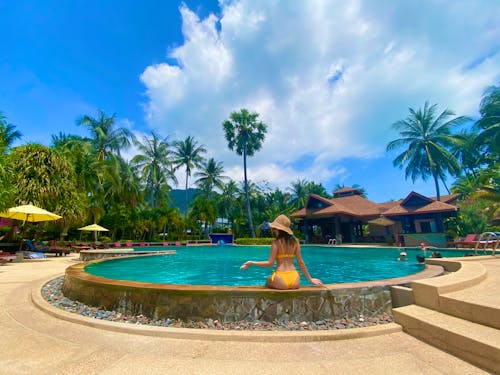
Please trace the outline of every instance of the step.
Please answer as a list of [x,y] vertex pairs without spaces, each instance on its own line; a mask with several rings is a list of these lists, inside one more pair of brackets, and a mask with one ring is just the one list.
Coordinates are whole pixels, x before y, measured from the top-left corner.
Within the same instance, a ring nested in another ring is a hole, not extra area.
[[465,320],[416,305],[410,305],[393,309],[394,321],[403,326],[403,331],[425,342],[488,371],[500,374],[500,330]]
[[497,306],[489,306],[483,303],[479,303],[467,301],[462,297],[456,298],[450,295],[443,295],[445,296],[440,296],[439,311],[445,314],[453,316],[472,322],[495,328],[498,330],[500,329],[500,311]]

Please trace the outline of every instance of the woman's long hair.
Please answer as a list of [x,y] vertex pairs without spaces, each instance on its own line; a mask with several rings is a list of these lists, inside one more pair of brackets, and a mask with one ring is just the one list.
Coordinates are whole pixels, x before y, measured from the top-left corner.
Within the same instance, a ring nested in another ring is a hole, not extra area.
[[298,247],[299,242],[298,241],[294,236],[287,233],[281,230],[279,230],[275,229],[277,233],[276,236],[276,240],[278,244],[278,254],[295,254]]

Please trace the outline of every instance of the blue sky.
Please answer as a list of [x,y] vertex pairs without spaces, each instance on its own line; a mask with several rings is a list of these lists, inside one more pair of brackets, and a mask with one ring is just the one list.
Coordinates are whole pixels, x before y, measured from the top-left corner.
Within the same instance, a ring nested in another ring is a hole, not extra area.
[[[500,83],[500,2],[487,0],[467,1],[319,1],[314,0],[276,1],[259,0],[221,1],[54,1],[1,1],[2,53],[0,57],[0,111],[24,134],[20,144],[31,142],[50,144],[51,135],[60,133],[86,135],[86,129],[75,125],[76,119],[85,114],[96,116],[99,108],[109,115],[116,113],[118,125],[130,129],[140,138],[154,130],[174,141],[192,135],[208,149],[207,156],[223,162],[227,175],[236,180],[242,180],[242,159],[227,148],[221,125],[231,112],[243,108],[258,112],[269,129],[261,151],[249,160],[249,178],[255,182],[267,181],[269,185],[284,189],[299,178],[322,183],[330,192],[336,184],[358,184],[365,188],[370,199],[378,202],[405,197],[412,190],[431,196],[435,194],[432,181],[405,181],[404,172],[392,166],[395,154],[386,154],[385,145],[399,136],[391,128],[392,123],[407,116],[409,107],[421,108],[427,100],[460,115],[476,117],[482,93],[486,87]],[[134,155],[134,149],[129,149],[124,156]]]

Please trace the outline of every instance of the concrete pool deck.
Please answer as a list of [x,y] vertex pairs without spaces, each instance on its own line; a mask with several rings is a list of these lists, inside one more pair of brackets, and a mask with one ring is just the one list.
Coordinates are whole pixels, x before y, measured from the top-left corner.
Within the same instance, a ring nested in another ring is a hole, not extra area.
[[[231,332],[188,330],[173,331],[169,328],[129,326],[125,324],[97,321],[93,328],[89,319],[74,315],[69,322],[64,316],[48,313],[36,306],[36,292],[44,282],[64,274],[65,268],[76,263],[78,253],[63,257],[51,257],[46,260],[6,264],[0,268],[0,374],[174,374],[178,373],[201,374],[266,374],[271,372],[279,374],[329,374],[333,373],[356,374],[366,372],[372,374],[483,374],[488,373],[458,358],[414,338],[403,331],[401,326],[394,323],[376,327],[336,331],[299,333],[293,332],[233,332],[238,339],[231,339]],[[497,288],[500,279],[500,257],[489,260],[486,279],[472,286],[474,301],[500,307]],[[283,335],[302,336],[299,340],[282,340]],[[460,298],[460,291],[454,291],[454,298]],[[133,334],[133,328],[140,331]]]

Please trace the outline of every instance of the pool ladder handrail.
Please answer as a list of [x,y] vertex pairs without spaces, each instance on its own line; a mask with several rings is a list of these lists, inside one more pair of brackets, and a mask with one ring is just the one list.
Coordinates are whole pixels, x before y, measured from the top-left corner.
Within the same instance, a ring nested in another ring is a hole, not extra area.
[[478,250],[480,250],[482,245],[483,254],[485,255],[489,245],[491,245],[492,256],[495,256],[496,251],[500,242],[500,232],[485,232],[480,235],[475,244],[474,250],[474,254],[477,255]]

